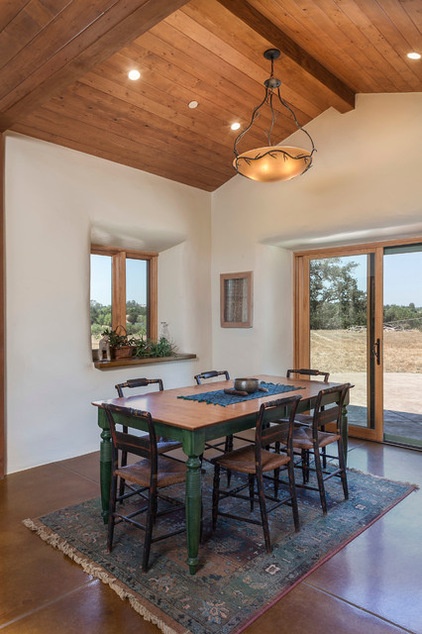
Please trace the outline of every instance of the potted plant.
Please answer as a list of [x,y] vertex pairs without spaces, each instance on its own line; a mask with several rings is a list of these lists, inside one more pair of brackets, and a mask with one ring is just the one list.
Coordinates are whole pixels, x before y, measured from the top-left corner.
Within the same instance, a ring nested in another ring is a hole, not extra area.
[[148,340],[137,340],[135,349],[134,350],[134,356],[141,358],[151,358],[170,357],[175,355],[176,351],[176,346],[164,336],[161,336],[158,341]]
[[101,334],[108,339],[110,347],[111,357],[115,359],[127,358],[131,357],[138,341],[127,334],[126,329],[120,325],[113,329],[107,329]]

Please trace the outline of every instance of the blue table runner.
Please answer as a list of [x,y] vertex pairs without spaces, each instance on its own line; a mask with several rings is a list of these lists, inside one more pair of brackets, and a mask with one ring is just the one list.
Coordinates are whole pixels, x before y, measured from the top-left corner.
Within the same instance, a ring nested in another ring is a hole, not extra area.
[[269,383],[261,381],[259,386],[267,391],[258,391],[245,395],[226,394],[224,390],[211,391],[187,396],[180,396],[176,397],[186,400],[191,400],[199,402],[204,402],[208,404],[219,405],[224,407],[230,405],[267,396],[280,394],[286,392],[297,390],[302,388],[293,386],[281,384]]

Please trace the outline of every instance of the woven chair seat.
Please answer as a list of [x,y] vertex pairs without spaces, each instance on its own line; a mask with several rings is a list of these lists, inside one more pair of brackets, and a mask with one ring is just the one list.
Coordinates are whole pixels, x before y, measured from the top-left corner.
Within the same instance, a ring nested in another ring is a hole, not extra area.
[[[314,446],[313,441],[312,428],[308,427],[295,427],[293,434],[293,447],[296,449],[312,450]],[[318,431],[318,443],[320,448],[321,448],[338,441],[340,434]]]
[[[245,446],[233,451],[228,454],[214,459],[212,462],[218,462],[221,467],[243,473],[252,474],[256,474],[256,469],[255,446]],[[279,454],[261,449],[262,472],[272,471],[288,463],[290,459],[286,454]]]
[[[157,485],[159,488],[168,486],[174,484],[185,482],[186,472],[186,468],[184,464],[180,462],[158,457],[158,462]],[[143,487],[147,487],[150,485],[151,467],[149,460],[145,459],[129,465],[121,467],[116,470],[116,475],[122,478],[127,482],[131,482]]]

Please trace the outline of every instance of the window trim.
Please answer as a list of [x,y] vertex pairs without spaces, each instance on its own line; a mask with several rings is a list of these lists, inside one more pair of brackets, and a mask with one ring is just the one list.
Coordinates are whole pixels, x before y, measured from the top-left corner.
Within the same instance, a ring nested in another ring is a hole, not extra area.
[[147,335],[149,339],[156,340],[158,337],[158,252],[144,252],[135,250],[91,244],[90,255],[102,255],[112,257],[112,328],[116,329],[119,325],[126,324],[126,259],[134,259],[145,260],[148,262],[147,271],[147,320],[148,328]]

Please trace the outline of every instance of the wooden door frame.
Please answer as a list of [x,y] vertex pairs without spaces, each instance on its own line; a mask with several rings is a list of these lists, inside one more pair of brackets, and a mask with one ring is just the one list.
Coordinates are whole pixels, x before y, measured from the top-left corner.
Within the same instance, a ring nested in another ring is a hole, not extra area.
[[5,236],[5,141],[4,134],[0,132],[0,239],[1,243],[0,252],[0,349],[0,479],[4,478],[6,470],[6,446],[5,401],[5,278],[5,250],[4,248]]
[[[379,242],[294,252],[294,294],[293,298],[294,312],[294,367],[310,367],[310,331],[309,298],[309,276],[310,260],[316,258],[325,258],[374,253],[378,281],[382,281],[384,248],[392,246],[405,246],[422,242],[422,237],[414,237]],[[375,405],[375,429],[355,426],[350,428],[349,436],[382,442],[383,438],[383,367],[382,363],[379,371],[375,370],[374,384],[377,401]],[[383,284],[378,282],[375,286],[375,338],[383,338]]]

